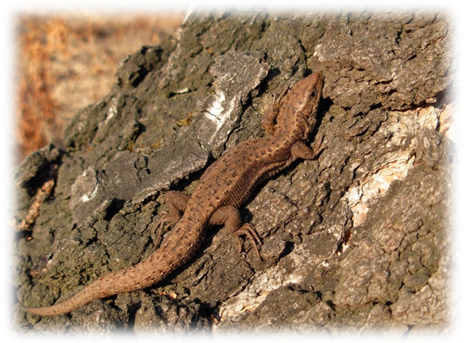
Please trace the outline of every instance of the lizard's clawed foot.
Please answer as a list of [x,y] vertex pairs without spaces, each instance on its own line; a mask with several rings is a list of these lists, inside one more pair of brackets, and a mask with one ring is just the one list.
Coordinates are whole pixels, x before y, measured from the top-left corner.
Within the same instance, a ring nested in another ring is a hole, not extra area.
[[322,145],[324,138],[324,136],[320,136],[313,144],[312,148],[314,152],[314,155],[317,156],[325,149],[325,146]]
[[171,228],[180,220],[180,216],[179,218],[175,217],[170,213],[167,211],[162,211],[161,213],[162,215],[155,227],[155,230],[159,228]]
[[[168,228],[172,228],[180,219],[181,218],[174,217],[172,214],[167,211],[162,211],[161,214],[162,215],[160,219],[153,229],[153,234],[156,238],[154,244],[155,247],[158,247],[160,243],[163,236]],[[159,228],[159,232],[157,232],[158,230]]]
[[240,229],[234,232],[234,237],[236,237],[239,247],[239,253],[243,252],[242,251],[242,242],[239,237],[239,236],[244,235],[246,235],[250,240],[258,256],[261,261],[263,260],[260,254],[258,246],[260,247],[262,244],[261,239],[253,225],[249,223],[246,223],[240,227]]

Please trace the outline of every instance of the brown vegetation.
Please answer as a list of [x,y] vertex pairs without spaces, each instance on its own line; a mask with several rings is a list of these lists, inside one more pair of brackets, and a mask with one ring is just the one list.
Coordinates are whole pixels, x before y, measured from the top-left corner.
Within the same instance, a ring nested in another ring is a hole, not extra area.
[[163,35],[171,34],[179,27],[184,17],[180,14],[163,14],[165,15],[139,16],[135,15],[112,17],[108,16],[76,17],[61,15],[47,17],[30,15],[19,16],[17,24],[17,93],[17,162],[21,161],[31,152],[50,142],[60,145],[63,128],[71,117],[80,109],[98,100],[107,94],[114,80],[114,74],[122,57],[133,52],[140,46],[158,44]]

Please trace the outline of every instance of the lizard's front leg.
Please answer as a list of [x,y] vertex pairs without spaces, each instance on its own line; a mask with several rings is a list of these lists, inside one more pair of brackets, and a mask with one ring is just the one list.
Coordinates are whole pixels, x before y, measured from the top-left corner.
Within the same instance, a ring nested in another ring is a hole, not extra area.
[[261,126],[263,127],[267,134],[272,135],[274,135],[276,130],[276,119],[280,111],[283,99],[287,93],[288,91],[288,87],[286,90],[282,92],[278,98],[274,101],[270,108],[267,109],[264,113],[261,120]]
[[212,225],[224,225],[225,230],[235,238],[238,243],[239,249],[239,254],[242,250],[242,243],[239,236],[246,235],[250,240],[253,245],[258,257],[262,260],[258,247],[262,244],[261,239],[255,229],[253,225],[249,223],[242,224],[242,222],[239,210],[237,208],[230,206],[224,206],[215,211],[215,212],[210,219],[209,223]]
[[298,141],[293,144],[291,149],[292,157],[295,161],[295,159],[300,158],[307,160],[311,160],[317,157],[325,148],[325,146],[322,146],[322,142],[324,137],[323,136],[317,140],[313,145],[312,147],[308,147],[303,141]]

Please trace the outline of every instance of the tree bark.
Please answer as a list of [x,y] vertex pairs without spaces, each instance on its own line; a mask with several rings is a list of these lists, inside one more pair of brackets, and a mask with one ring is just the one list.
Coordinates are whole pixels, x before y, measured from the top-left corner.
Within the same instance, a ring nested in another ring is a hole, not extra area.
[[[298,14],[219,12],[189,15],[175,39],[170,37],[159,46],[146,46],[127,58],[117,73],[114,88],[102,101],[79,112],[66,130],[64,150],[49,146],[31,155],[17,171],[17,219],[20,232],[15,246],[17,299],[15,323],[19,331],[99,332],[124,331],[227,333],[248,331],[265,332],[278,329],[300,332],[312,330],[324,333],[382,331],[402,335],[422,329],[446,330],[450,324],[449,288],[450,240],[450,165],[453,161],[452,142],[448,136],[453,103],[449,97],[453,72],[449,21],[443,14],[426,12],[390,13],[379,12]],[[260,187],[242,210],[245,220],[253,223],[263,239],[262,262],[257,258],[249,241],[245,243],[245,254],[237,254],[236,243],[217,227],[211,230],[200,252],[189,263],[162,282],[146,289],[98,300],[68,315],[43,318],[22,313],[20,306],[46,306],[65,299],[100,276],[136,264],[151,254],[163,233],[153,231],[164,207],[163,194],[168,188],[192,193],[205,169],[226,150],[247,139],[265,135],[259,123],[262,114],[284,89],[313,71],[323,74],[325,82],[315,135],[324,137],[325,149],[316,161],[299,161]]]

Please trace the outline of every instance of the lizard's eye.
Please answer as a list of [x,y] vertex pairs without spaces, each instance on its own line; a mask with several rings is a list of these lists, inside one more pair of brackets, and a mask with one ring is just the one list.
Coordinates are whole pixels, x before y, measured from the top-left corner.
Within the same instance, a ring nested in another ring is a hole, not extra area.
[[313,99],[317,94],[317,91],[314,89],[310,95]]

